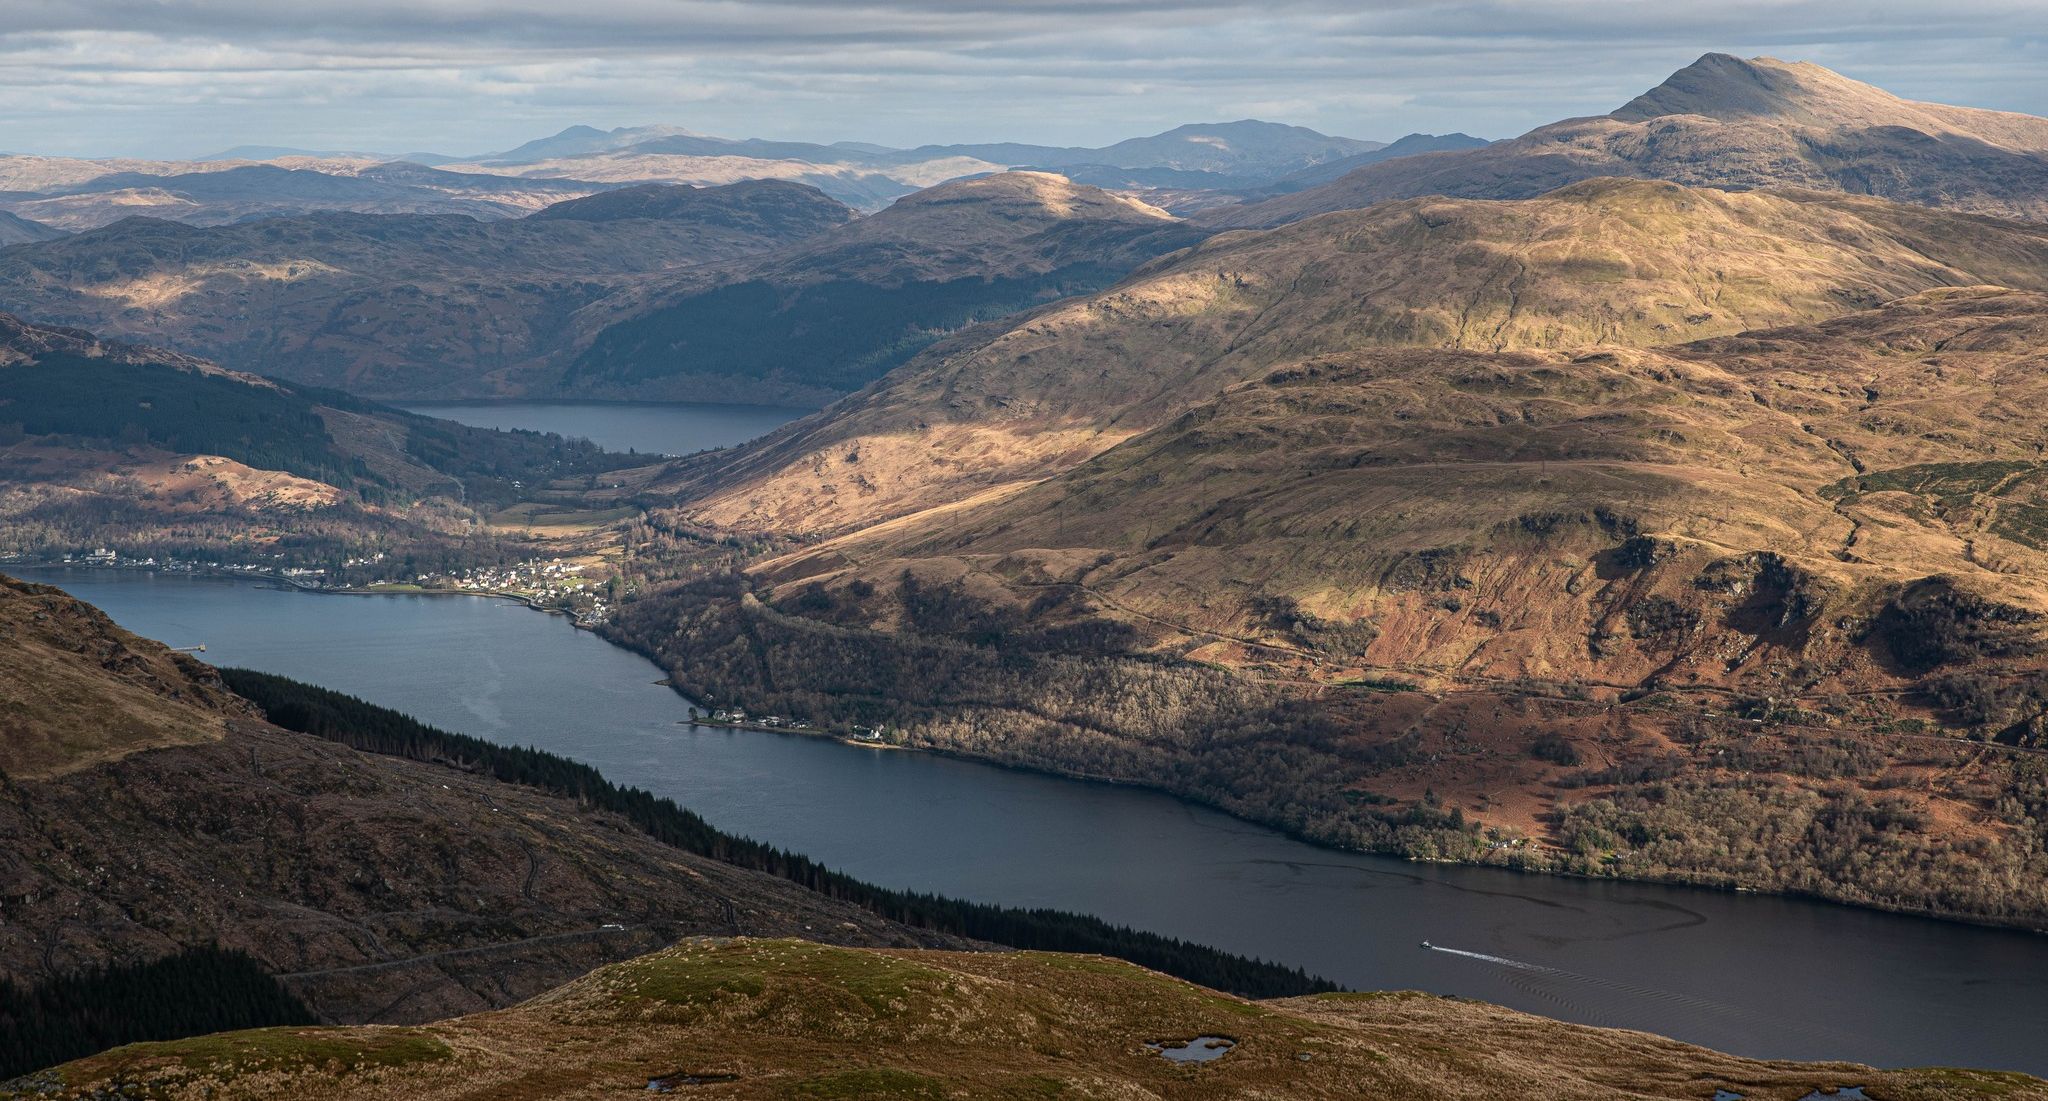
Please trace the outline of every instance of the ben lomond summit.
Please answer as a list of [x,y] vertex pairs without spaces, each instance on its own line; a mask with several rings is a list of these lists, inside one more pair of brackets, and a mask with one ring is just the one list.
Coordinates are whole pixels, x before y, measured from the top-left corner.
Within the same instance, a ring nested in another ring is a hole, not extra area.
[[1482,148],[1425,154],[1369,165],[1320,187],[1261,202],[1212,209],[1196,219],[1218,227],[1271,226],[1321,213],[1430,194],[1469,198],[1522,199],[1596,176],[1629,176],[1720,188],[1796,187],[1859,194],[1963,211],[2035,220],[2048,217],[2048,119],[2017,113],[1912,101],[1811,63],[1710,53],[1608,114],[1566,119]]

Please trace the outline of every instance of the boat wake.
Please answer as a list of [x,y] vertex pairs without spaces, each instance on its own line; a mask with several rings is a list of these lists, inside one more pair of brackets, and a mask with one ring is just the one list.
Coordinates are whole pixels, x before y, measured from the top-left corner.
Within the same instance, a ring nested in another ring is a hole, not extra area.
[[[1510,973],[1502,977],[1511,986],[1527,994],[1549,1002],[1582,1021],[1615,1016],[1615,996],[1660,1005],[1683,1020],[1702,1023],[1714,1020],[1745,1033],[1762,1029],[1775,1034],[1797,1034],[1815,1041],[1840,1043],[1849,1039],[1838,1031],[1813,1021],[1792,1021],[1773,1018],[1752,1008],[1741,1008],[1696,995],[1647,987],[1511,958],[1423,942],[1428,950],[1493,965]],[[1635,1013],[1627,1013],[1619,1023],[1642,1027]]]
[[1592,979],[1588,976],[1579,976],[1563,970],[1498,956],[1441,946],[1425,942],[1423,947],[1433,951],[1473,959],[1523,971],[1554,974],[1562,976],[1568,975],[1596,982],[1601,981]]

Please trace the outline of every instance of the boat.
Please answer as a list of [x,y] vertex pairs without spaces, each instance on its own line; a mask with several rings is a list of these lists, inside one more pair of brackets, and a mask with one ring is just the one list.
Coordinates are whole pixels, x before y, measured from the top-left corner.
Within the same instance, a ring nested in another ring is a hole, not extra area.
[[1423,940],[1420,945],[1421,948],[1426,949],[1433,949],[1434,946],[1427,940]]

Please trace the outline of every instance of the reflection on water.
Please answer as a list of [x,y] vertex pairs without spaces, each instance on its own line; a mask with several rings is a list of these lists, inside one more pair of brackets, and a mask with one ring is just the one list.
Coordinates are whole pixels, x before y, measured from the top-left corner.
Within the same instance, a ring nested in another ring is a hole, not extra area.
[[721,827],[806,853],[872,882],[1011,905],[1060,907],[1303,967],[1352,986],[1450,993],[1596,1025],[1644,1029],[1755,1056],[1846,1059],[1883,1065],[1958,1064],[2048,1072],[2037,1023],[2048,1018],[2048,937],[1927,921],[1786,899],[1409,863],[1311,847],[1207,810],[1129,788],[1074,782],[917,753],[874,753],[826,739],[681,726],[687,706],[649,662],[513,603],[475,598],[319,595],[224,580],[75,569],[29,573],[71,589],[140,633],[182,645],[206,643],[208,659],[291,675],[408,711],[432,723],[508,744],[530,744],[591,764],[613,779],[673,797]]
[[1164,1041],[1145,1044],[1146,1048],[1170,1061],[1178,1063],[1205,1063],[1220,1058],[1236,1046],[1234,1041],[1224,1037],[1204,1035],[1188,1040]]

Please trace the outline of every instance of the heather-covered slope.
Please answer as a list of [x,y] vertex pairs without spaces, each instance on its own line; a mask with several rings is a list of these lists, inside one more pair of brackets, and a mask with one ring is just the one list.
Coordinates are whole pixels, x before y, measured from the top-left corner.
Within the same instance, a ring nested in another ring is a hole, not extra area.
[[1650,349],[1610,346],[1513,352],[1387,348],[1301,358],[1240,385],[1049,479],[867,527],[759,564],[742,586],[690,585],[631,604],[611,629],[651,651],[692,689],[810,720],[884,722],[910,744],[1166,788],[1325,840],[1424,855],[1805,893],[1846,901],[2039,928],[2048,918],[2042,826],[2048,815],[2048,438],[2034,410],[2048,400],[2048,297],[1994,287],[1936,290],[1819,323]]
[[2048,290],[2048,229],[1874,200],[1796,191],[1733,193],[1643,181],[1597,179],[1524,202],[1418,199],[1328,215],[1271,231],[1226,234],[1156,263],[1104,292],[1067,301],[940,343],[859,395],[731,454],[678,466],[666,482],[693,516],[713,523],[776,530],[832,531],[867,524],[1057,473],[1277,365],[1357,349],[1396,346],[1494,351],[1563,349],[1591,343],[1650,345],[1820,319],[1934,287],[1985,284]]
[[122,631],[95,609],[49,590],[0,576],[0,636],[8,655],[0,667],[0,774],[18,782],[46,779],[153,747],[213,743],[224,736],[229,718],[248,718],[253,713],[196,662]]
[[1798,187],[1866,195],[1945,208],[2033,220],[2048,220],[2048,120],[2028,115],[1909,101],[1810,63],[1709,54],[1609,115],[1565,120],[1481,149],[1426,154],[1369,165],[1322,186],[1257,202],[1207,211],[1197,219],[1215,227],[1267,227],[1330,211],[1424,195],[1511,199],[1531,197],[1591,176],[1630,176],[1725,188]]

